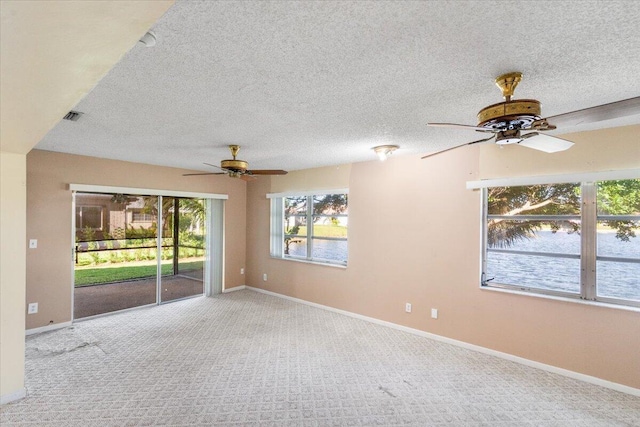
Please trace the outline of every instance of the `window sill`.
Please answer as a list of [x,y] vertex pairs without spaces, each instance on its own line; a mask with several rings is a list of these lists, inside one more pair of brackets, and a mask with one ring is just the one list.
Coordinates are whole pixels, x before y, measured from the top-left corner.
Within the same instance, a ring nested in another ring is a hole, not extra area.
[[537,293],[521,291],[514,289],[503,288],[488,286],[480,286],[480,289],[484,291],[498,292],[512,294],[521,295],[529,297],[534,297],[564,302],[574,303],[598,307],[614,309],[636,312],[640,313],[640,307],[596,301],[582,300],[584,299],[566,297]]
[[327,263],[316,261],[312,261],[301,259],[285,257],[270,256],[271,259],[296,262],[300,263],[317,265],[320,266],[330,267],[342,269],[346,269],[347,265],[336,264],[332,263]]

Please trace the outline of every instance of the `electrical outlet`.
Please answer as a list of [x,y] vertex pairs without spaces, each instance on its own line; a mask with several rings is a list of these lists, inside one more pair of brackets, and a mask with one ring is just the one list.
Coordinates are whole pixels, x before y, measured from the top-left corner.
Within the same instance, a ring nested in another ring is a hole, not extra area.
[[245,269],[243,268],[240,269],[240,274],[243,275],[244,275],[245,271]]
[[28,306],[28,314],[34,314],[38,313],[38,304],[37,302],[35,303],[29,303]]
[[411,313],[412,309],[412,304],[410,303],[406,303],[405,306],[405,310],[407,313]]
[[434,308],[432,308],[431,311],[431,316],[433,319],[437,319],[438,317],[438,309]]
[[37,248],[37,239],[30,239],[29,242],[29,247],[30,249],[34,249]]
[[267,275],[265,272],[263,275],[263,281],[267,281]]

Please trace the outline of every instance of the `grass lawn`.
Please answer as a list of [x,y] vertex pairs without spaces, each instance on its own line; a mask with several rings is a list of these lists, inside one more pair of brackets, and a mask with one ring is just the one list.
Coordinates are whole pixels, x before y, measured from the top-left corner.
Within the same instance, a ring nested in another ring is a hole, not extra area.
[[[149,277],[155,277],[157,268],[156,264],[148,265],[127,266],[124,262],[122,266],[116,266],[76,269],[75,272],[75,287],[81,287],[96,284],[107,283],[131,280]],[[203,268],[203,261],[195,261],[191,262],[180,262],[180,270],[195,270]],[[162,263],[162,275],[168,275],[172,274],[173,263]]]

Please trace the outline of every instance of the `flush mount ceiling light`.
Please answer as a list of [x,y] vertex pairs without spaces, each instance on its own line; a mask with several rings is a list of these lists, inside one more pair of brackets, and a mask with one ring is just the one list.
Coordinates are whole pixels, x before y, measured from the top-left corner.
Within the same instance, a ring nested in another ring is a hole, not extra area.
[[395,150],[399,148],[397,145],[380,145],[382,146],[377,146],[373,148],[373,149],[378,156],[380,161],[385,161]]
[[156,42],[157,39],[155,35],[152,31],[148,31],[145,35],[143,35],[139,41],[141,43],[147,47],[151,47],[155,46]]

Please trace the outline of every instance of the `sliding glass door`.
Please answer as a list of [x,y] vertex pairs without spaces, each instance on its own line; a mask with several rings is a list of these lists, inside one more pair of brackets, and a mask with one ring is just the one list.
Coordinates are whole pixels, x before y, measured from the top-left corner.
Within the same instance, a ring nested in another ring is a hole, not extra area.
[[75,224],[74,295],[74,315],[75,319],[136,307],[166,302],[204,294],[205,286],[204,272],[207,261],[207,199],[143,195],[76,192],[74,196]]
[[157,209],[158,197],[152,196],[92,193],[75,193],[75,247],[74,280],[74,318],[81,318],[141,306],[157,303],[156,281],[157,273],[157,226],[158,222]]

